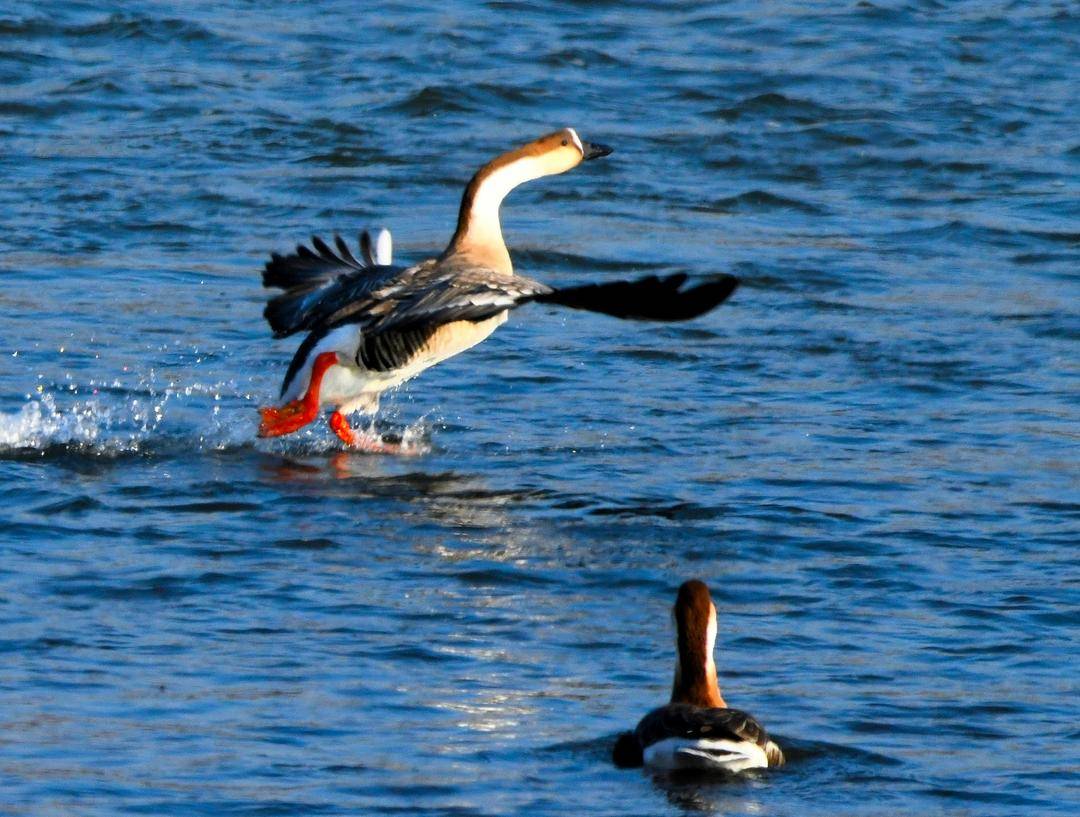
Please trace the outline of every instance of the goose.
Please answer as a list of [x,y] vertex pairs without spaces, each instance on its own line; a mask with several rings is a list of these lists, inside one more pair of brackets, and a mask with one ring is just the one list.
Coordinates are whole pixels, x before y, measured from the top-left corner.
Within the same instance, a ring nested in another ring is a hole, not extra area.
[[686,770],[736,773],[744,770],[779,766],[785,762],[782,751],[756,719],[748,713],[728,707],[719,689],[713,651],[717,629],[717,613],[706,584],[696,579],[685,582],[679,589],[673,612],[677,633],[677,659],[670,703],[645,714],[634,731],[620,734],[613,751],[613,761],[620,767],[645,766],[655,770],[674,771]]
[[353,430],[346,417],[353,412],[375,413],[382,392],[481,342],[506,320],[510,310],[533,301],[602,313],[625,319],[677,321],[702,315],[729,298],[739,282],[734,276],[721,274],[684,289],[685,273],[557,289],[515,273],[501,230],[499,211],[506,194],[524,182],[563,172],[612,152],[606,145],[584,142],[571,127],[541,137],[488,162],[472,177],[462,196],[456,230],[442,255],[408,267],[392,264],[389,232],[361,239],[362,260],[358,260],[339,236],[333,248],[317,237],[288,256],[272,254],[263,271],[263,286],[285,290],[268,301],[264,314],[276,339],[307,331],[286,372],[280,394],[283,405],[262,408],[259,436],[272,437],[293,433],[316,419],[324,405],[334,406],[328,425],[347,446],[372,451],[392,451],[394,447]]

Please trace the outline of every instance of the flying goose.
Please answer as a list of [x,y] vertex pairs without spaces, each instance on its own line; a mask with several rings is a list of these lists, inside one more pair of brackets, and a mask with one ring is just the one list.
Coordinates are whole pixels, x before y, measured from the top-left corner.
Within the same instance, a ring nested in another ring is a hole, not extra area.
[[273,255],[263,271],[263,286],[285,290],[269,301],[264,314],[276,338],[308,332],[288,367],[281,390],[282,406],[261,408],[260,437],[290,434],[318,418],[322,405],[335,406],[329,426],[348,445],[368,450],[392,449],[353,430],[345,417],[353,411],[376,412],[380,393],[481,342],[506,320],[510,310],[533,301],[598,312],[621,318],[673,321],[690,319],[709,311],[729,297],[739,282],[731,275],[717,275],[683,291],[686,274],[556,289],[515,273],[500,229],[499,208],[505,196],[523,182],[568,171],[582,162],[611,154],[611,147],[583,142],[573,128],[564,128],[497,157],[475,173],[463,194],[455,233],[441,256],[407,267],[391,264],[389,234],[383,231],[376,241],[362,237],[362,261],[357,259],[339,236],[333,249],[318,237],[289,256]]
[[613,760],[620,767],[647,766],[654,769],[738,772],[749,769],[783,765],[784,757],[780,748],[752,716],[739,710],[728,708],[719,690],[713,652],[717,628],[717,613],[706,585],[698,580],[689,580],[680,587],[673,612],[677,633],[677,657],[671,702],[646,714],[634,731],[621,734],[614,747]]

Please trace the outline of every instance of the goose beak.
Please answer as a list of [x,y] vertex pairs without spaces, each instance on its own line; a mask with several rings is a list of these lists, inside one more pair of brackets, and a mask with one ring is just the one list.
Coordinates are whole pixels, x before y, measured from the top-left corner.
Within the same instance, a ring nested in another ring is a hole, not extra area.
[[612,147],[597,143],[583,143],[583,161],[585,161],[606,156],[613,152]]

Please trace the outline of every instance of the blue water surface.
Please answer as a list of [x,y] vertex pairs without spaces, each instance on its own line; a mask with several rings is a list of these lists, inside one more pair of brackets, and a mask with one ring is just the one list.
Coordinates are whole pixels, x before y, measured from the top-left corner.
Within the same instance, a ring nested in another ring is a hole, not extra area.
[[[0,815],[663,815],[689,813],[796,815],[1076,815],[1080,808],[1080,12],[1074,2],[660,2],[236,2],[6,2],[0,10]],[[390,394],[375,426],[428,452],[408,459],[346,453],[322,423],[292,438],[256,441],[256,407],[272,401],[295,342],[271,340],[261,317],[263,259],[312,235],[389,226],[399,261],[419,261],[444,247],[465,181],[489,157],[563,125],[615,148],[613,156],[515,190],[502,215],[517,270],[559,286],[648,274],[735,272],[744,283],[728,305],[686,325],[650,325],[532,305],[485,343]],[[609,764],[613,737],[666,697],[674,660],[668,610],[679,582],[696,575],[710,583],[721,615],[717,660],[726,699],[760,717],[789,753],[787,768],[730,781],[658,779]]]

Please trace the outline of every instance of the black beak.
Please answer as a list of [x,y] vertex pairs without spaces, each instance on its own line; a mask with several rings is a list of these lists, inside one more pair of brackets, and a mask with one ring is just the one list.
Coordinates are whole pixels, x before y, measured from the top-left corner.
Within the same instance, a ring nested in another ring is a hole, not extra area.
[[608,155],[613,152],[612,148],[603,144],[593,143],[583,143],[583,161],[589,160],[602,157]]

